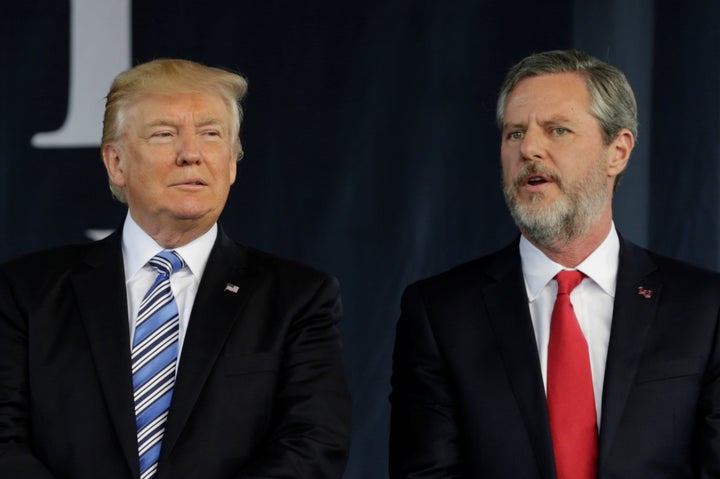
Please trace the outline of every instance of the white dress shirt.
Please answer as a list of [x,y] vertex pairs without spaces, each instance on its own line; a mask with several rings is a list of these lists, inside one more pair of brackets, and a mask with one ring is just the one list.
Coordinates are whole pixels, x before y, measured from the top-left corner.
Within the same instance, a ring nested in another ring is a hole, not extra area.
[[[601,417],[601,402],[605,369],[612,318],[619,258],[619,239],[613,223],[608,235],[601,245],[576,268],[587,276],[572,292],[570,298],[580,326],[588,344],[598,425]],[[557,273],[566,268],[550,259],[524,237],[520,239],[520,252],[531,317],[535,333],[543,380],[547,390],[547,351],[552,311],[557,294],[557,282],[554,278]]]
[[[128,306],[130,342],[132,346],[137,315],[142,299],[152,285],[157,275],[157,271],[147,263],[155,255],[165,249],[154,241],[146,232],[139,227],[128,212],[123,228],[122,245]],[[173,249],[185,260],[186,266],[171,275],[171,288],[178,307],[179,317],[179,327],[178,360],[182,348],[196,294],[211,250],[217,236],[217,225],[215,224],[209,231],[186,245]]]

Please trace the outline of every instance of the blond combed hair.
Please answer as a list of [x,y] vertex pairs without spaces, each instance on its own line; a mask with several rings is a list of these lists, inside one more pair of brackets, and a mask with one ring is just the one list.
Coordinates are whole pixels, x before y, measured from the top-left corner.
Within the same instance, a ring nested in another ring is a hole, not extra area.
[[[136,66],[118,75],[114,80],[107,95],[103,122],[102,147],[109,143],[120,142],[124,130],[128,109],[142,95],[157,93],[209,92],[218,94],[228,106],[231,116],[232,152],[239,162],[243,154],[240,138],[240,128],[243,117],[242,101],[247,91],[247,81],[244,76],[225,69],[207,66],[193,61],[181,59],[156,59]],[[126,204],[125,192],[110,181],[110,189],[114,197]]]

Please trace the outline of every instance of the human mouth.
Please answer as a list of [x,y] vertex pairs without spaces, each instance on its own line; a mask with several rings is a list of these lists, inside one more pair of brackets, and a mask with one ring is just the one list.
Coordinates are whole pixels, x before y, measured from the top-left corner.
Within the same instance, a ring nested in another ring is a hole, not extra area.
[[203,180],[199,178],[192,178],[187,180],[179,181],[172,186],[189,187],[198,187],[207,186],[207,183]]
[[528,189],[532,191],[537,191],[543,188],[544,185],[558,182],[557,175],[549,171],[544,171],[538,166],[533,164],[533,165],[527,167],[517,175],[515,183],[516,187]]
[[530,176],[525,179],[524,183],[530,186],[534,186],[539,185],[545,183],[549,182],[548,181],[545,177],[541,176]]

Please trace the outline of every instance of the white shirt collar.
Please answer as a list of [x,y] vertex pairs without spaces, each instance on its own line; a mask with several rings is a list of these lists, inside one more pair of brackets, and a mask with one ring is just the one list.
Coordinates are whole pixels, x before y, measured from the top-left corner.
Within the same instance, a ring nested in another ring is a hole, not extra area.
[[[619,238],[613,222],[607,236],[597,249],[590,254],[576,269],[580,271],[592,280],[610,296],[614,298],[619,260]],[[531,302],[537,297],[545,286],[554,278],[557,273],[566,268],[550,259],[546,255],[522,235],[520,241],[520,252],[523,274],[525,279],[528,298]]]
[[[165,248],[154,241],[132,218],[128,211],[123,227],[122,242],[126,281],[132,277],[147,264],[150,259]],[[217,224],[214,224],[208,231],[188,244],[174,249],[185,261],[192,274],[198,279],[202,277],[209,255],[217,236]]]

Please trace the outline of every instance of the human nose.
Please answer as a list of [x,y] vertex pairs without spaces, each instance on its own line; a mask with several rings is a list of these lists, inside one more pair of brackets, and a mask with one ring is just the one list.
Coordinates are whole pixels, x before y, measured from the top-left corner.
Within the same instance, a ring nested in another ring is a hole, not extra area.
[[520,145],[520,153],[524,160],[531,161],[544,160],[546,151],[544,138],[539,130],[535,128],[528,128],[524,133]]
[[186,135],[182,135],[177,156],[177,161],[178,165],[196,164],[201,161],[202,156],[199,143],[195,135],[190,134]]

